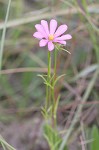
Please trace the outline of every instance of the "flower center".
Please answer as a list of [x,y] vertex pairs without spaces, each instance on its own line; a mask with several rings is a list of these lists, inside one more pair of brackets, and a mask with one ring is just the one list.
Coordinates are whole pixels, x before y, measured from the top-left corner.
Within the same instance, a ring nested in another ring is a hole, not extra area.
[[49,35],[48,39],[51,41],[54,39],[54,35]]

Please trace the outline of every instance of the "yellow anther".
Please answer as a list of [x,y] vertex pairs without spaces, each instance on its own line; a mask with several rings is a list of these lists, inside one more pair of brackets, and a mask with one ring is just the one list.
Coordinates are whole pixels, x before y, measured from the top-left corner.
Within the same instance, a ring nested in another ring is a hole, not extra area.
[[54,38],[54,36],[53,35],[49,35],[49,38],[48,38],[51,42]]

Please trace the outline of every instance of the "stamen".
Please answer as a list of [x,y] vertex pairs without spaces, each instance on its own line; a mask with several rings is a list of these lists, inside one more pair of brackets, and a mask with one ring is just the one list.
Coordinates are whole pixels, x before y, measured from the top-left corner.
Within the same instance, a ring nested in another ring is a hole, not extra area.
[[49,35],[48,39],[51,41],[54,39],[54,35]]

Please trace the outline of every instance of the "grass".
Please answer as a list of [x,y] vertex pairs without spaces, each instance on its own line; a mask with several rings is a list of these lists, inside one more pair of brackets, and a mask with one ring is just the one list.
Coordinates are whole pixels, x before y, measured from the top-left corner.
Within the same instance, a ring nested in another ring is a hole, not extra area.
[[[13,1],[9,0],[7,5],[7,1],[0,0],[0,10],[2,10],[0,17],[1,22],[0,23],[1,38],[0,47],[0,120],[2,124],[6,123],[9,131],[9,122],[11,126],[15,121],[20,124],[21,120],[25,122],[25,126],[27,124],[29,117],[32,121],[33,118],[37,119],[38,117],[40,126],[38,129],[38,131],[41,126],[42,122],[42,118],[40,115],[40,107],[44,104],[45,96],[45,89],[40,78],[36,77],[39,73],[46,74],[47,70],[47,53],[46,49],[39,48],[38,41],[32,38],[33,31],[35,33],[34,25],[42,19],[48,19],[55,17],[58,21],[59,24],[63,23],[67,23],[70,31],[73,37],[72,41],[67,43],[66,49],[72,52],[70,56],[64,52],[59,53],[58,57],[57,66],[57,72],[60,74],[65,73],[66,75],[63,81],[58,83],[55,91],[56,95],[61,94],[61,98],[58,115],[59,125],[64,131],[62,143],[59,150],[63,150],[66,143],[69,144],[73,142],[81,133],[79,130],[80,126],[79,122],[82,121],[81,118],[86,116],[86,112],[90,112],[91,107],[90,102],[93,106],[97,101],[97,107],[95,104],[94,109],[91,113],[93,117],[92,121],[88,118],[82,123],[86,126],[90,128],[90,132],[88,133],[88,137],[90,137],[91,127],[95,125],[99,125],[98,112],[94,115],[94,112],[98,106],[99,98],[98,90],[99,62],[99,55],[98,48],[99,50],[98,37],[99,33],[98,24],[98,14],[97,7],[99,4],[97,1],[88,0],[88,3],[84,0],[76,2],[76,4],[74,0],[60,0],[49,2],[33,2],[24,7],[23,0]],[[23,142],[23,150],[30,149],[31,141],[28,145],[27,141]],[[72,119],[68,121],[68,127],[65,128],[66,120],[68,120],[70,118]],[[3,130],[0,134],[4,134],[6,140],[7,134]],[[77,101],[79,97],[82,102],[77,105]],[[2,146],[4,150],[5,150],[5,144],[3,139]],[[24,139],[20,134],[19,141],[25,140]],[[77,140],[76,145],[82,150],[81,144],[80,147]],[[27,137],[28,132],[26,132],[24,137],[28,138]],[[89,145],[86,149],[90,150]],[[12,135],[18,133],[16,132],[12,133]],[[4,17],[4,13],[6,15],[5,20]],[[7,139],[8,142],[12,139]],[[34,9],[36,5],[37,10]],[[33,133],[35,132],[33,126]],[[75,134],[77,130],[77,136]],[[4,130],[6,128],[3,126]]]
[[7,150],[5,149],[8,148],[8,150],[17,150],[10,145],[3,139],[1,135],[0,136],[0,142],[3,148],[3,150]]
[[74,129],[75,126],[79,119],[81,115],[82,107],[83,109],[83,104],[81,104],[86,102],[89,97],[92,90],[96,81],[98,76],[99,76],[99,67],[94,74],[92,79],[89,84],[83,97],[82,98],[82,102],[80,105],[79,103],[78,108],[74,117],[68,131],[65,136],[64,135],[63,141],[61,145],[59,150],[63,150],[65,146],[65,145],[68,141],[69,137]]
[[6,32],[6,27],[8,19],[10,9],[11,1],[12,0],[9,0],[7,10],[4,24],[3,29],[2,36],[0,44],[0,69],[1,71],[2,64],[2,60],[4,47],[4,44]]

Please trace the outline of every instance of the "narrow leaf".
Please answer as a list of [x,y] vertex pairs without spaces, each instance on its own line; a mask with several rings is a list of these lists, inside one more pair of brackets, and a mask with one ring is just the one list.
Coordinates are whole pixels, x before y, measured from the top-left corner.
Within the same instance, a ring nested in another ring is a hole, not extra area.
[[92,130],[92,136],[93,142],[91,144],[91,150],[98,150],[99,148],[99,132],[97,127],[95,125]]

